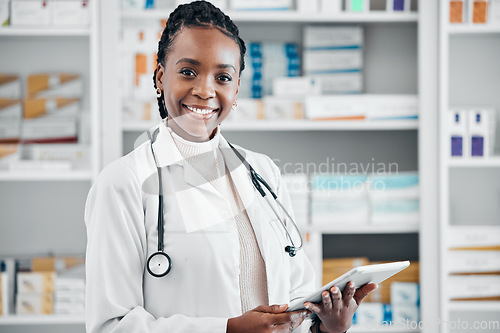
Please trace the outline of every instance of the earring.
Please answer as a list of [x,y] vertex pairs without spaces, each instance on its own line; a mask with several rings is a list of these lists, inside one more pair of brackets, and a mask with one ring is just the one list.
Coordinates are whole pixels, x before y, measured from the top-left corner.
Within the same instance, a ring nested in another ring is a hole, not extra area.
[[162,92],[160,88],[157,88],[156,90],[156,94],[157,98],[160,98],[162,96]]
[[236,100],[235,100],[232,105],[232,110],[235,110],[236,109],[238,105]]

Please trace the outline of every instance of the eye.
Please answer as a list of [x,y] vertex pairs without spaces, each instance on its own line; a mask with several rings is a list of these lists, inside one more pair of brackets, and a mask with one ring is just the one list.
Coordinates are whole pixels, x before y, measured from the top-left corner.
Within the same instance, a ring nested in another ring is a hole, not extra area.
[[224,74],[219,76],[216,78],[220,81],[224,82],[228,82],[232,81],[232,77],[226,74]]
[[179,73],[185,76],[193,77],[197,75],[196,74],[193,70],[184,68],[180,70]]

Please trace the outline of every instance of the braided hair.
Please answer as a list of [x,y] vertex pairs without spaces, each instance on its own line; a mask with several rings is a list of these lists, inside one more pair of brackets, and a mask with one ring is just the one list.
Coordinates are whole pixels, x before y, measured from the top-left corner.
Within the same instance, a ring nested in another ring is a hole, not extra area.
[[[205,1],[195,1],[188,4],[180,5],[170,14],[165,28],[158,44],[157,61],[164,66],[166,57],[172,49],[172,45],[178,33],[182,27],[211,27],[216,28],[236,42],[240,50],[240,66],[239,75],[245,67],[244,61],[244,57],[246,50],[245,42],[239,36],[239,29],[228,16],[224,14],[221,10],[210,3]],[[164,119],[169,115],[165,105],[163,91],[161,96],[157,98],[161,118]],[[157,89],[156,80],[157,69],[156,68],[153,76],[154,88]]]

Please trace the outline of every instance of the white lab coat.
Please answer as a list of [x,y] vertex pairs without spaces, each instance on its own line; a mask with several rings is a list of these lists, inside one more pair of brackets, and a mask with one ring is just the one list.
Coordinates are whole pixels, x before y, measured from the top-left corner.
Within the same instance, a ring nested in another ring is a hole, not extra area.
[[[158,165],[162,170],[164,188],[165,252],[171,257],[173,265],[169,274],[160,278],[152,277],[145,268],[148,257],[157,250],[158,183],[157,172],[149,141],[145,142],[129,154],[112,163],[103,170],[89,193],[85,213],[88,239],[86,257],[87,272],[86,311],[87,332],[226,332],[227,320],[242,314],[239,283],[240,248],[237,230],[229,202],[223,197],[188,164],[184,161],[165,125],[160,122],[158,135],[153,145]],[[283,304],[314,291],[314,275],[312,267],[302,250],[293,259],[283,250],[287,243],[283,229],[252,184],[247,170],[230,149],[227,142],[221,135],[220,144],[226,165],[230,167],[231,175],[252,224],[266,268],[269,304]],[[293,214],[288,194],[282,183],[279,170],[269,157],[237,147],[247,160],[275,191],[288,211]],[[309,332],[310,322],[305,321],[299,330]]]

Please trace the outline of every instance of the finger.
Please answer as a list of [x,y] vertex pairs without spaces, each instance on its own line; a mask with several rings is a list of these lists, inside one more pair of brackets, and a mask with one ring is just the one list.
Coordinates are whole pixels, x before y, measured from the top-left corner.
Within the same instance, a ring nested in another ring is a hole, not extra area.
[[304,310],[300,310],[302,311],[286,312],[287,313],[272,314],[272,321],[273,325],[281,325],[290,324],[294,322],[300,321],[301,322],[303,321],[306,316],[307,318],[308,311]]
[[329,291],[323,291],[322,294],[322,296],[323,310],[328,311],[330,311],[332,308],[332,299]]
[[378,285],[374,283],[368,283],[370,284],[366,284],[359,288],[355,293],[353,297],[357,304],[358,306],[368,294],[374,290],[378,288]]
[[356,289],[355,283],[352,281],[350,281],[347,285],[343,292],[343,301],[346,306],[349,305],[355,293]]
[[322,313],[322,310],[319,304],[315,304],[310,302],[305,302],[304,305],[305,308],[318,314]]
[[335,286],[334,286],[330,289],[332,300],[332,308],[337,311],[339,311],[342,307],[343,304],[341,294],[339,288]]
[[268,305],[270,306],[262,305],[257,307],[253,310],[260,312],[271,313],[280,313],[284,312],[288,308],[288,304],[284,304],[280,305],[274,304],[276,305]]

